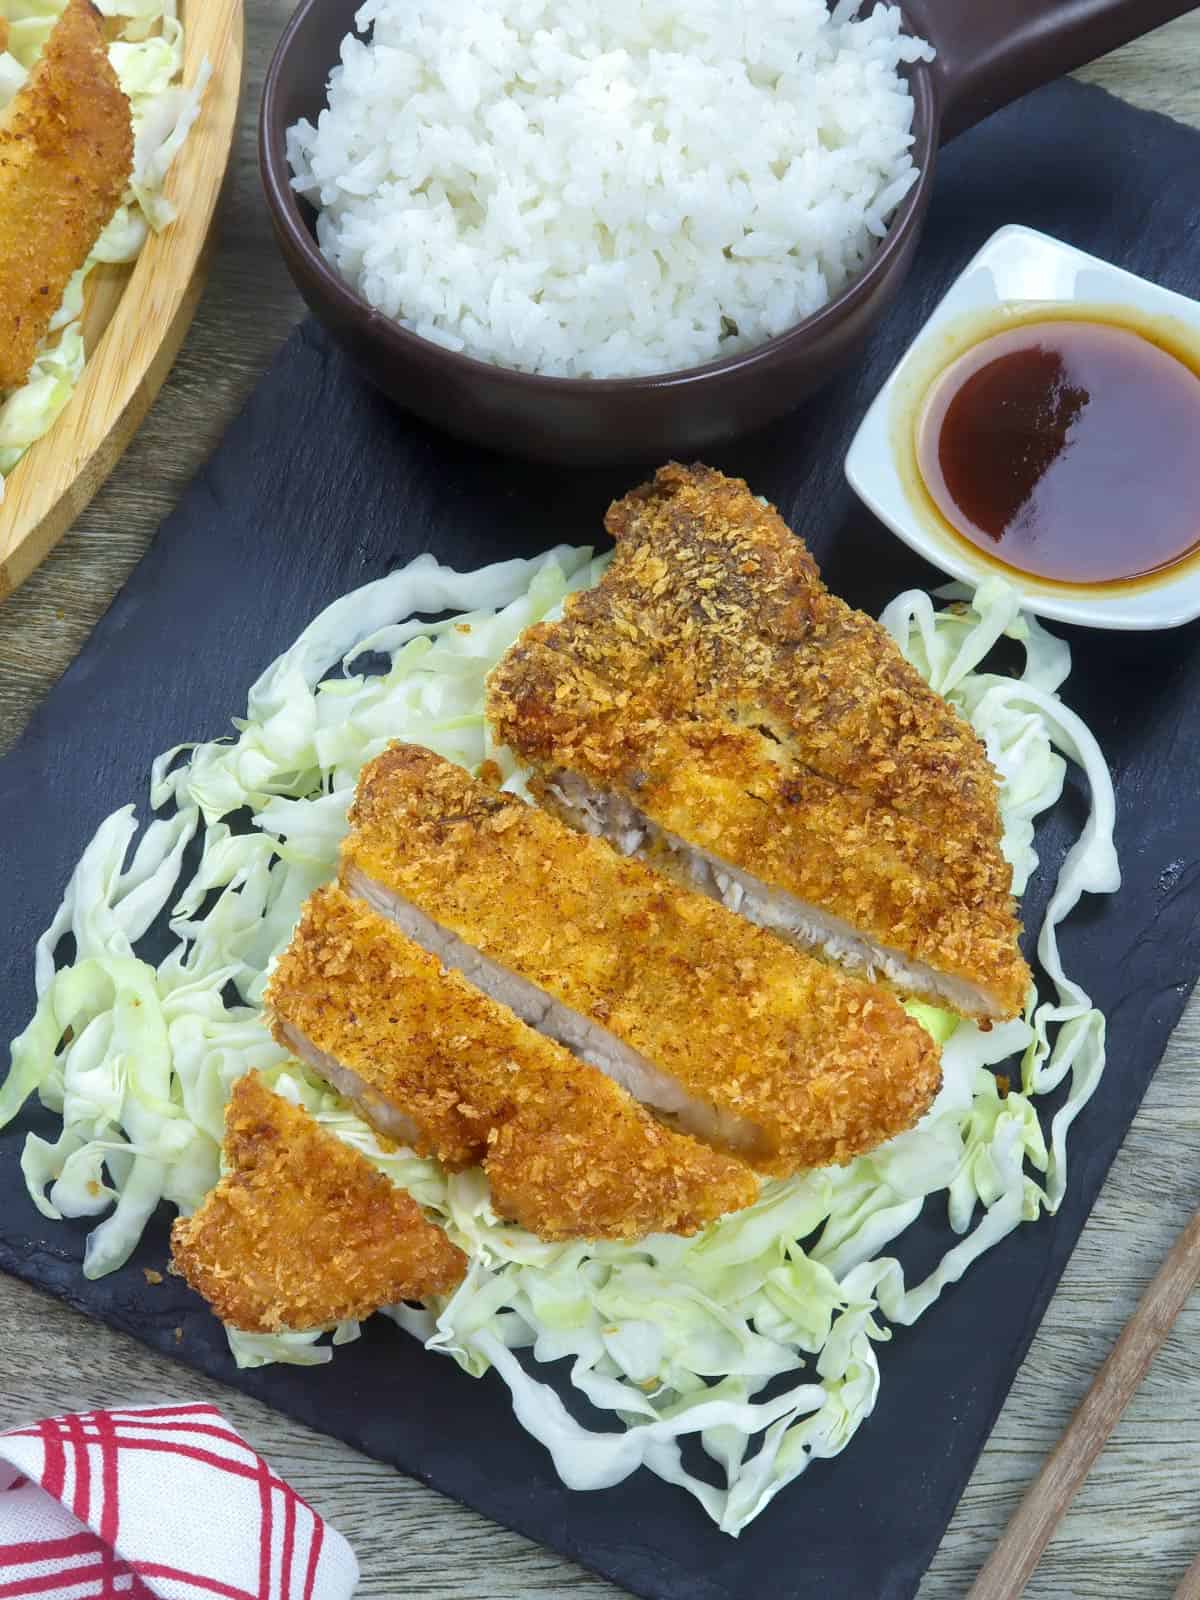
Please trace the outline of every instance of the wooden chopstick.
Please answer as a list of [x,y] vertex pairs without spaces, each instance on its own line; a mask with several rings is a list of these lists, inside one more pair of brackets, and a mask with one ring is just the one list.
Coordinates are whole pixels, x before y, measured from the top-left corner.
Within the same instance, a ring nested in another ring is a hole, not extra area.
[[[1044,1549],[1111,1432],[1142,1381],[1154,1357],[1200,1276],[1200,1211],[1182,1231],[1092,1383],[1065,1432],[1021,1502],[970,1591],[967,1600],[1014,1600],[1021,1595]],[[1200,1556],[1176,1593],[1176,1600],[1200,1600]]]
[[1196,1556],[1174,1593],[1173,1600],[1200,1600],[1200,1555]]

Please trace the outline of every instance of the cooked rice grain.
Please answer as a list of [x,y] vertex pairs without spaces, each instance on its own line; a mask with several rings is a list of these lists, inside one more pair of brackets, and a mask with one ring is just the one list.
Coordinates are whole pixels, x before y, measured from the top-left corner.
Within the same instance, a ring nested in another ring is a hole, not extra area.
[[830,11],[818,0],[454,0],[368,0],[356,18],[362,37],[347,36],[317,126],[301,121],[287,136],[295,187],[318,207],[318,242],[329,261],[373,306],[431,341],[505,367],[568,376],[631,376],[685,368],[762,343],[820,308],[864,267],[917,173],[910,152],[913,103],[900,66],[933,55],[928,45],[901,33],[899,10],[883,4],[861,19],[846,2]]

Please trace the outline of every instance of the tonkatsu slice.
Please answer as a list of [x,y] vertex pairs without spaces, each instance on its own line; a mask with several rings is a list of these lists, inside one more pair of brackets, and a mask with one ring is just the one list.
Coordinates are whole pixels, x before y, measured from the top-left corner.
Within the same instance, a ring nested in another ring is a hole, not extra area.
[[672,1123],[774,1175],[847,1160],[913,1125],[929,1104],[941,1080],[938,1048],[893,996],[784,945],[713,901],[680,886],[525,802],[473,779],[461,768],[420,747],[396,744],[363,769],[342,856],[342,882],[350,892],[394,921],[411,938],[531,1024],[607,1074]]
[[659,1123],[617,1084],[526,1024],[415,944],[388,921],[334,885],[312,895],[293,940],[276,967],[265,999],[275,1036],[343,1092],[379,1130],[455,1167],[482,1162],[497,1212],[547,1239],[640,1237],[655,1232],[691,1233],[756,1199],[758,1182],[747,1166]]
[[804,544],[742,483],[703,467],[671,466],[611,508],[606,522],[618,548],[600,585],[569,598],[561,621],[537,625],[522,635],[491,675],[488,708],[495,734],[538,774],[538,796],[577,826],[640,853],[777,933],[910,993],[985,1019],[1019,1013],[1031,978],[1020,952],[1010,869],[1001,851],[996,775],[971,727],[920,679],[881,625],[828,593]]
[[130,106],[108,58],[99,11],[87,0],[69,0],[29,78],[0,115],[0,393],[23,384],[72,275],[81,267],[118,206],[132,170],[133,142]]
[[383,1306],[450,1293],[465,1275],[466,1257],[424,1213],[409,1194],[300,1107],[271,1090],[257,1072],[249,1072],[236,1083],[226,1110],[224,1149],[226,1173],[193,1216],[176,1220],[172,1230],[173,1264],[227,1325],[250,1332],[308,1331],[367,1316]]

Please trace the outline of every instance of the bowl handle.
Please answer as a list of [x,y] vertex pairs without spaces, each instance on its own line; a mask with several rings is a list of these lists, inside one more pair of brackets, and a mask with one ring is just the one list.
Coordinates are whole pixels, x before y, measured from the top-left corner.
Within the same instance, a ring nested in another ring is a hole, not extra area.
[[939,86],[942,143],[947,141],[1024,94],[1196,8],[1200,0],[905,0],[904,9],[911,27],[937,47],[934,74]]

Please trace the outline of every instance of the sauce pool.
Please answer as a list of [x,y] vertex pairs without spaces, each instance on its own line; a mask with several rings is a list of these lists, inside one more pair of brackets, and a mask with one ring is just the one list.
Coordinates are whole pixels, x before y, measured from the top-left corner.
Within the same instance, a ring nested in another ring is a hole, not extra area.
[[1012,568],[1058,582],[1096,584],[1132,579],[1167,567],[1200,547],[1200,378],[1189,366],[1132,330],[1101,322],[1049,320],[1018,326],[984,339],[952,363],[933,384],[917,422],[917,467],[936,508],[959,536]]

